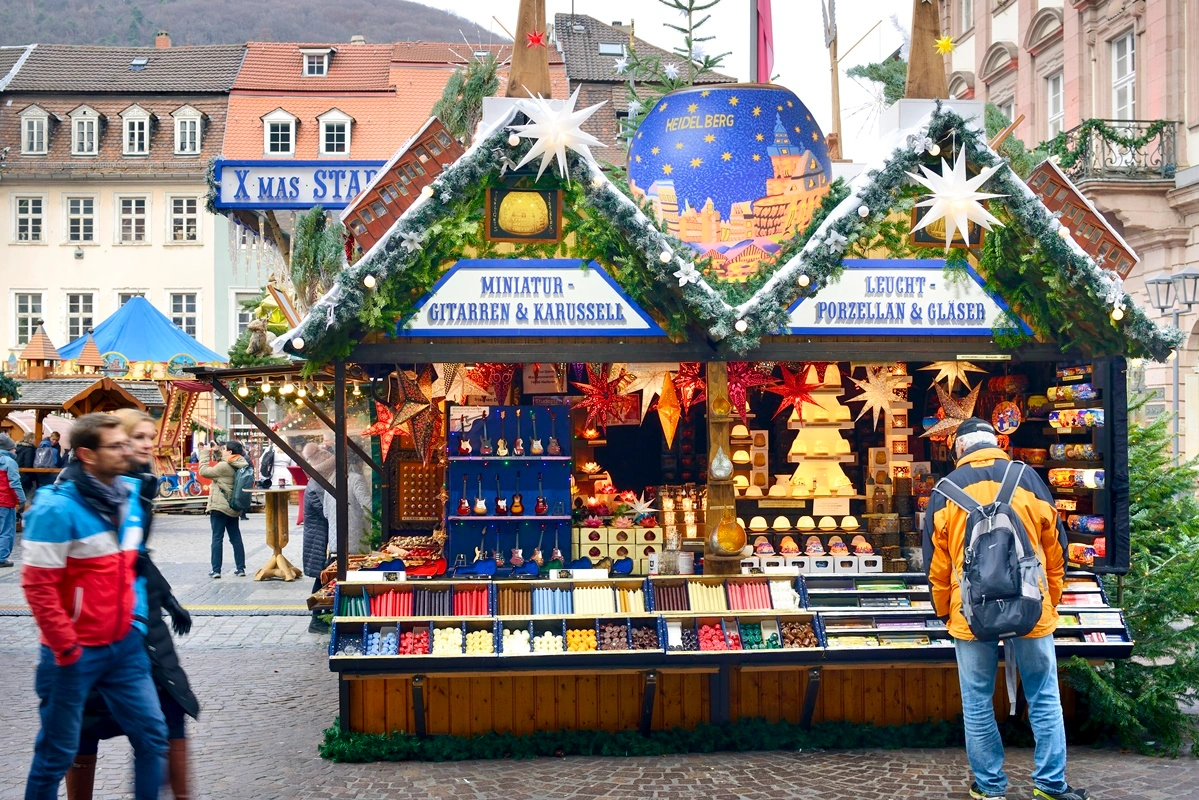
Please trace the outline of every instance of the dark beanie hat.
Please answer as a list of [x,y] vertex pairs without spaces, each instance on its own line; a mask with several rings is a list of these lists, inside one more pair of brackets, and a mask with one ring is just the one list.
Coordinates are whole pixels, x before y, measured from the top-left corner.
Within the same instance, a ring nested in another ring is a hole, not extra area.
[[996,436],[997,434],[993,426],[985,420],[975,417],[970,417],[962,422],[954,433],[955,438],[959,438],[966,435],[974,433],[983,432]]

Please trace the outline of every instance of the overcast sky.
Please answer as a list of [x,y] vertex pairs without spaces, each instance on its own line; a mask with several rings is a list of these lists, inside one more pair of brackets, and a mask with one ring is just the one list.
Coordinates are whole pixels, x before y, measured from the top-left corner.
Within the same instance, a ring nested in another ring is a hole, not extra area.
[[[861,158],[868,153],[868,143],[875,141],[880,96],[871,83],[860,83],[843,75],[850,66],[884,59],[903,43],[903,35],[895,29],[890,16],[898,13],[904,29],[910,27],[911,4],[906,0],[839,0],[837,9],[841,71],[842,126],[847,158]],[[776,83],[793,90],[815,116],[826,134],[831,127],[831,94],[828,53],[823,44],[821,0],[773,0]],[[555,13],[577,12],[595,17],[606,23],[635,21],[637,37],[668,50],[681,45],[681,35],[663,26],[665,22],[680,23],[680,14],[653,0],[546,0],[547,16],[551,22]],[[741,80],[751,80],[749,28],[755,0],[723,0],[711,11],[712,17],[697,33],[716,37],[705,45],[709,54],[731,52],[722,71]],[[423,4],[454,12],[503,35],[493,15],[510,31],[514,31],[519,0],[417,0]],[[852,52],[846,53],[875,23],[880,23]]]

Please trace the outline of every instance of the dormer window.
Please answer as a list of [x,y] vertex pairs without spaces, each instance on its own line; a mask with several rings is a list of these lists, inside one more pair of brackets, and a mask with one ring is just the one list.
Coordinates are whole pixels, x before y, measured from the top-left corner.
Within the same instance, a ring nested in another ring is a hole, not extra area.
[[268,155],[294,155],[297,117],[280,108],[262,117],[264,128],[264,153]]
[[186,105],[173,112],[175,151],[176,155],[199,155],[202,145],[202,130],[203,114],[191,106]]
[[598,45],[598,55],[621,57],[625,54],[625,47],[623,43],[600,42]]
[[140,156],[148,154],[151,123],[151,114],[136,104],[121,113],[123,125],[123,154],[129,156]]
[[25,155],[40,155],[48,153],[49,113],[37,106],[31,106],[21,111],[19,115],[21,122],[21,153]]
[[321,48],[319,49],[301,49],[300,52],[303,58],[303,77],[322,77],[328,74],[329,61],[333,48]]
[[320,127],[320,155],[347,157],[350,153],[351,133],[353,118],[338,109],[334,108],[317,117]]
[[98,154],[98,148],[100,129],[100,115],[94,110],[87,106],[82,106],[70,113],[72,136],[72,154],[79,156],[93,156]]

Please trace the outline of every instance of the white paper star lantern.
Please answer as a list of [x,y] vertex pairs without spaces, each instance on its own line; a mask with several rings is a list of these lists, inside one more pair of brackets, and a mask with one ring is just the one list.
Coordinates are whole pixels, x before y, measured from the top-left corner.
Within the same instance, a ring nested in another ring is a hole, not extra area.
[[985,168],[975,177],[969,179],[966,169],[966,159],[960,151],[951,170],[946,160],[942,158],[942,171],[939,175],[921,164],[923,177],[912,173],[907,174],[930,190],[932,197],[916,204],[930,209],[912,232],[944,219],[946,234],[946,250],[950,247],[956,233],[960,232],[964,240],[969,244],[969,224],[973,222],[988,230],[994,225],[1002,226],[1001,222],[982,206],[981,200],[1005,196],[977,191],[1004,165],[1000,164]]
[[574,110],[580,92],[577,88],[568,100],[556,109],[543,97],[520,101],[520,109],[533,121],[527,124],[512,126],[519,136],[534,140],[533,144],[517,166],[521,167],[540,156],[541,161],[537,175],[538,180],[552,159],[556,159],[559,171],[562,177],[569,180],[566,149],[573,150],[593,164],[594,160],[589,146],[606,146],[592,135],[581,130],[581,125],[605,103],[600,103],[581,110]]
[[666,77],[671,80],[674,80],[678,78],[680,73],[678,66],[673,63],[669,63],[664,66],[663,70]]

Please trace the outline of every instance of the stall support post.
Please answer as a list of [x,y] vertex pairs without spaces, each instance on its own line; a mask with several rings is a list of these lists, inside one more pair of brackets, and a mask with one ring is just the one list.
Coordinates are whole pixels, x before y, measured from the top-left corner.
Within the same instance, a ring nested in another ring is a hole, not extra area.
[[339,714],[338,717],[339,727],[342,732],[350,732],[350,715],[349,682],[345,676],[338,676],[338,688],[339,692],[338,705]]
[[419,738],[425,738],[426,732],[424,687],[426,678],[424,675],[414,675],[411,681],[411,689],[414,719],[414,733]]
[[716,672],[711,673],[709,677],[709,723],[716,725],[730,722],[731,688],[731,667],[727,664],[721,664]]
[[726,362],[707,362],[706,379],[708,410],[708,468],[707,510],[705,515],[704,550],[704,574],[724,575],[740,573],[740,554],[732,557],[715,555],[707,546],[708,536],[724,518],[726,513],[736,517],[735,499],[736,495],[731,475],[723,479],[712,477],[710,466],[718,451],[722,449],[727,459],[731,453],[730,438],[733,410],[728,395],[728,375]]
[[337,578],[339,582],[346,580],[348,557],[349,510],[348,495],[348,454],[346,406],[346,370],[344,361],[339,360],[334,363],[334,406],[335,466],[336,474],[335,487],[337,562]]
[[822,677],[820,667],[811,667],[808,672],[808,681],[804,696],[800,720],[801,729],[809,730],[817,701]]
[[643,735],[647,735],[651,732],[653,713],[656,697],[658,674],[654,669],[643,673],[643,693],[640,723],[640,731]]

